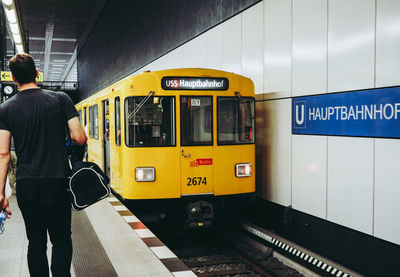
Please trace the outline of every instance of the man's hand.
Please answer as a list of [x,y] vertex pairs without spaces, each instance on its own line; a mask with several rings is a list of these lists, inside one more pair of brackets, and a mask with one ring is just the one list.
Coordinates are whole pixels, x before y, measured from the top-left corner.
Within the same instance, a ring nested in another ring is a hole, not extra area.
[[5,196],[5,186],[7,179],[7,173],[9,165],[10,157],[10,149],[11,133],[7,130],[0,130],[0,210],[5,210],[8,215],[11,215],[11,210],[10,212],[8,200]]
[[12,216],[11,210],[9,208],[9,204],[8,200],[5,196],[1,195],[3,196],[0,196],[0,211],[3,210],[5,210],[8,215],[8,218],[11,214]]

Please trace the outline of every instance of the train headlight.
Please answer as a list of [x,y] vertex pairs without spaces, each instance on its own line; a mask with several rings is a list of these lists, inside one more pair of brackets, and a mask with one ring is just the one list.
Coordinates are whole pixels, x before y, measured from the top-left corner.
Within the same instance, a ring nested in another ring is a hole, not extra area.
[[244,163],[240,164],[236,164],[235,169],[236,167],[235,174],[236,172],[236,177],[246,177],[251,176],[252,171],[251,164],[247,163]]
[[138,182],[150,182],[155,180],[155,168],[151,167],[139,167],[135,169],[135,180]]

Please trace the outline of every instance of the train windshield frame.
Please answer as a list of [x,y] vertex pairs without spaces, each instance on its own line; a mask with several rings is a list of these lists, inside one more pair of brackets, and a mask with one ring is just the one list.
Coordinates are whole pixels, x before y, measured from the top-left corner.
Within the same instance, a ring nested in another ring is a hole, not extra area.
[[253,144],[255,143],[255,99],[252,97],[217,97],[217,141],[218,145],[230,145]]
[[175,96],[150,96],[136,112],[135,110],[147,96],[132,96],[125,98],[124,103],[125,131],[125,144],[129,147],[151,147],[172,146],[176,146],[175,125]]

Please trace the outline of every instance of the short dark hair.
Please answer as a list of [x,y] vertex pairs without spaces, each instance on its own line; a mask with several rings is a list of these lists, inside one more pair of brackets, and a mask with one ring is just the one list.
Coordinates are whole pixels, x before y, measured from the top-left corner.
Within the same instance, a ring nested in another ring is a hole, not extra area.
[[19,84],[24,84],[32,82],[35,82],[36,76],[36,69],[34,61],[32,57],[28,54],[24,53],[19,53],[21,54],[17,54],[10,59],[8,63],[8,67],[9,67],[14,77]]

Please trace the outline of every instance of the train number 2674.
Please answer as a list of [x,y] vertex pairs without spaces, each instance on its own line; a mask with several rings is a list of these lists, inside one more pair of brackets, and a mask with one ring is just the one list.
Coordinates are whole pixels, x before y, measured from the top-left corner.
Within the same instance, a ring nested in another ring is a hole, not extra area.
[[206,177],[191,177],[193,178],[188,177],[187,180],[188,181],[187,186],[195,186],[203,184],[206,185],[207,183]]

